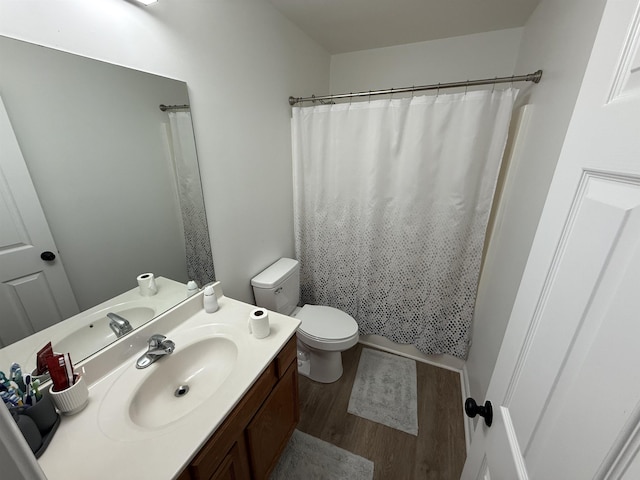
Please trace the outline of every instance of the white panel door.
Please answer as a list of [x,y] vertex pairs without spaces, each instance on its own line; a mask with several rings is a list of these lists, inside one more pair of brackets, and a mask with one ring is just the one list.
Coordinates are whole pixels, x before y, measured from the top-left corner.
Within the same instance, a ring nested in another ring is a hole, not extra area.
[[[0,346],[9,344],[77,313],[79,309],[32,182],[3,103],[0,97]],[[41,257],[42,252],[52,252],[56,258],[51,261],[44,261]]]
[[462,478],[565,480],[635,478],[640,470],[640,371],[638,367],[640,335],[640,98],[638,56],[640,13],[638,0],[608,0],[567,135],[523,277],[487,395],[494,408],[494,424],[488,428],[480,418],[475,430]]

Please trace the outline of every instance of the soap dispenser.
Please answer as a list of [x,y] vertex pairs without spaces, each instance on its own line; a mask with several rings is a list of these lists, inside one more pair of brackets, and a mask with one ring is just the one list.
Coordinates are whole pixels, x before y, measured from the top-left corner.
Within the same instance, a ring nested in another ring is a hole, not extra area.
[[197,284],[194,280],[190,280],[187,284],[187,297],[189,297],[193,295],[199,291],[199,289]]
[[219,306],[215,293],[213,285],[209,285],[204,288],[203,304],[205,312],[209,313],[213,313],[218,310]]

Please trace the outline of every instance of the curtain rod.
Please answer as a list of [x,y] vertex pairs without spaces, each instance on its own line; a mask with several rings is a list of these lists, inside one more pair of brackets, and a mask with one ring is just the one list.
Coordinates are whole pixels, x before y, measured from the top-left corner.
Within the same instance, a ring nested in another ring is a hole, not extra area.
[[298,103],[308,101],[320,101],[336,99],[380,95],[442,89],[449,88],[474,86],[527,81],[535,83],[539,83],[543,73],[542,69],[530,74],[504,77],[498,77],[490,79],[470,80],[458,82],[454,82],[399,88],[394,88],[383,90],[379,90],[364,92],[320,96],[302,97],[289,96],[289,104],[292,106]]
[[186,109],[190,109],[190,105],[187,104],[183,105],[168,105],[160,104],[159,107],[161,111],[174,110]]

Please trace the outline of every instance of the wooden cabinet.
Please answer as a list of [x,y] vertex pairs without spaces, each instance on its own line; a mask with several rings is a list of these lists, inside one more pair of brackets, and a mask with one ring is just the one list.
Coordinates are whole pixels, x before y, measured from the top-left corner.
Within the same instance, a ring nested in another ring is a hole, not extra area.
[[266,479],[275,465],[274,459],[278,460],[299,420],[298,387],[297,366],[295,362],[291,364],[260,409],[248,426],[245,432],[249,457],[253,478],[260,479]]
[[296,357],[296,340],[295,335],[283,348],[242,399],[178,478],[178,480],[265,480],[275,466],[299,419],[299,405]]
[[250,476],[248,460],[245,447],[244,442],[235,442],[228,454],[224,458],[222,462],[216,470],[212,477],[212,480],[242,480],[251,478]]

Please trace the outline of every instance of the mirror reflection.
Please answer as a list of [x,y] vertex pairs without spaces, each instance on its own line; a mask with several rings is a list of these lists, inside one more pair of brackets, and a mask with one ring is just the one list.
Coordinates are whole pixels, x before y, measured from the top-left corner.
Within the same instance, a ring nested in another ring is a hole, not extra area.
[[[172,296],[151,307],[145,305],[133,306],[136,326],[186,298],[186,281],[197,280],[199,287],[215,279],[190,116],[187,108],[172,108],[161,112],[159,104],[182,106],[190,104],[185,83],[0,36],[0,218],[0,347],[6,347],[88,309],[95,315],[96,306],[127,292],[144,299],[139,293],[137,276],[149,271],[171,283]],[[95,352],[87,339],[83,358]]]

